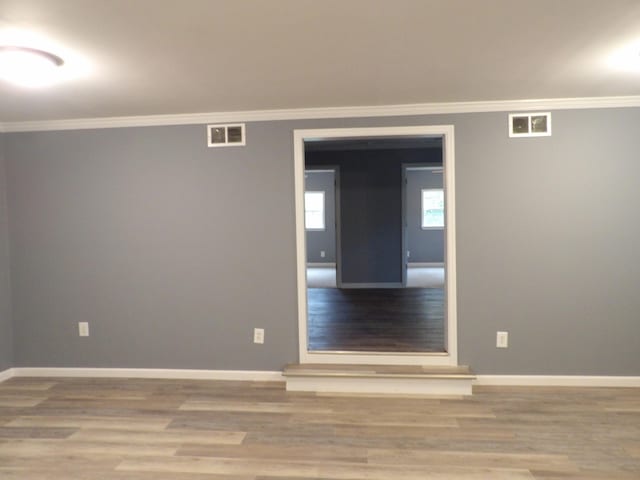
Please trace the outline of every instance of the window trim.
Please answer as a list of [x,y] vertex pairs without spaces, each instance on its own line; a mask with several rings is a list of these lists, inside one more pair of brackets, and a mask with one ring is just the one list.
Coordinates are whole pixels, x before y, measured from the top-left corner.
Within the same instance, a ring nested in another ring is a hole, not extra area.
[[[444,230],[445,225],[439,226],[424,226],[424,192],[429,191],[435,191],[442,192],[443,198],[445,198],[444,193],[444,188],[436,188],[430,187],[432,188],[421,188],[421,200],[420,204],[421,204],[420,214],[421,216],[420,220],[421,230]],[[443,217],[443,221],[446,221],[446,211]]]
[[[305,190],[304,194],[305,198],[305,231],[326,231],[326,195],[324,190]],[[314,228],[310,228],[306,226],[306,215],[307,211],[306,206],[306,195],[311,193],[316,194],[321,194],[322,198],[322,227]]]

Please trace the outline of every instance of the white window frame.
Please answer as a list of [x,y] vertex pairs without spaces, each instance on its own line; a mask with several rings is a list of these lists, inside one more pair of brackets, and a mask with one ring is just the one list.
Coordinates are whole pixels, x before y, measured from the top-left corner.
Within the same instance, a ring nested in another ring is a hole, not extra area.
[[[422,230],[444,230],[444,224],[441,226],[425,226],[424,221],[424,212],[425,208],[424,201],[424,192],[435,191],[442,192],[443,198],[444,201],[444,188],[422,188],[421,191],[421,207],[420,211],[421,217],[421,226]],[[446,218],[446,212],[442,219],[445,220]]]
[[[315,190],[304,191],[305,197],[305,231],[324,231],[326,228],[326,200],[325,191]],[[306,216],[307,212],[306,203],[307,205],[306,198],[307,194],[317,194],[321,195],[322,199],[322,226],[313,228],[307,227]]]

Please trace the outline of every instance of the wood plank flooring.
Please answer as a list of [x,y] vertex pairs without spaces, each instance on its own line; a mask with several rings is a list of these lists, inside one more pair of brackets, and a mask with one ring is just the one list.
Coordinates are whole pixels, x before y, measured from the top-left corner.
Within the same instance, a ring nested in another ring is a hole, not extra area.
[[343,480],[435,479],[462,480],[572,480],[577,479],[636,480],[640,479],[640,389],[533,388],[479,387],[472,398],[445,398],[338,396],[286,393],[283,383],[110,379],[46,379],[14,378],[0,384],[0,479],[30,480],[301,480],[306,479]]
[[307,288],[308,316],[308,333],[309,351],[372,351],[395,352],[444,352],[444,290],[439,288],[370,289]]

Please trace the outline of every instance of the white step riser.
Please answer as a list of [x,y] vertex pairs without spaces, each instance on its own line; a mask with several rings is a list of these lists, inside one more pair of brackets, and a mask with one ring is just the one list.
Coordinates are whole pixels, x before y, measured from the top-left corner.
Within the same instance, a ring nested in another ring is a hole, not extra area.
[[374,378],[342,377],[296,376],[286,378],[286,391],[333,393],[374,394],[396,394],[419,395],[448,396],[466,396],[472,394],[472,378],[454,379],[422,378],[413,379],[403,378]]

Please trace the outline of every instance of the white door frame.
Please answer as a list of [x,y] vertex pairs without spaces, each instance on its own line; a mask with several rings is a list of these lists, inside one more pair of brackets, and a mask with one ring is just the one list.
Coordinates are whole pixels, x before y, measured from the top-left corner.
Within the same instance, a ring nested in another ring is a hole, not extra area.
[[[457,365],[457,304],[456,285],[455,176],[454,125],[439,125],[434,126],[381,127],[365,128],[317,129],[294,130],[294,170],[298,305],[299,347],[300,363],[419,365]],[[446,237],[446,318],[447,325],[446,344],[446,353],[352,352],[321,352],[308,350],[307,327],[306,237],[304,222],[304,179],[305,161],[304,140],[363,139],[373,137],[443,137],[443,167],[445,191]]]

